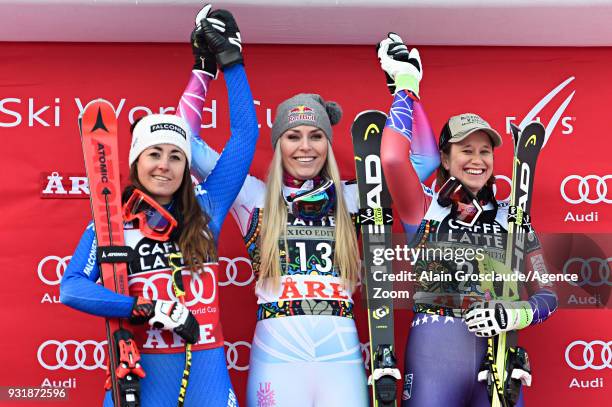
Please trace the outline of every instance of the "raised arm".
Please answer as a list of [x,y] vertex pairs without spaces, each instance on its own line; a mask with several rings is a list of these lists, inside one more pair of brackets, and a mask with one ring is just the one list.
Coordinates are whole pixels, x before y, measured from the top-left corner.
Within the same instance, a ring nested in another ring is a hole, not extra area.
[[413,135],[410,148],[410,160],[422,184],[436,171],[440,164],[440,155],[434,134],[422,104],[416,100],[413,105],[413,124],[412,122]]
[[430,201],[429,195],[424,192],[424,187],[420,184],[437,168],[439,161],[435,140],[422,109],[418,104],[419,84],[422,74],[422,65],[416,48],[409,52],[399,36],[390,32],[388,37],[379,44],[378,54],[383,69],[392,85],[388,84],[394,94],[394,98],[383,134],[381,149],[381,158],[384,172],[393,199],[406,233],[411,234],[415,232],[425,213]]
[[217,76],[218,72],[216,57],[208,47],[201,35],[201,27],[200,22],[196,22],[196,26],[192,32],[190,41],[194,58],[194,65],[187,85],[182,95],[177,108],[177,114],[188,122],[192,154],[192,173],[199,181],[203,181],[212,170],[217,161],[219,154],[208,146],[200,137],[203,107],[209,87]]
[[[192,172],[199,181],[205,180],[215,167],[220,156],[218,152],[210,147],[200,136],[201,114],[211,81],[217,77],[217,60],[214,53],[210,50],[203,35],[201,22],[199,20],[191,36],[192,49],[195,59],[193,71],[188,84],[182,96],[177,113],[186,119],[191,129],[190,135],[192,154]],[[248,231],[248,227],[257,199],[253,198],[261,196],[265,193],[265,185],[261,180],[249,175],[245,180],[239,194],[234,201],[230,211],[238,225],[243,237]],[[209,185],[199,184],[195,193],[201,195]],[[225,77],[229,90],[233,88],[226,73]],[[220,226],[220,222],[216,221],[215,225]],[[238,98],[247,96],[238,94]],[[232,77],[233,72],[229,72],[229,77]],[[234,127],[231,132],[234,134]]]
[[185,119],[189,127],[189,132],[192,154],[192,165],[191,170],[193,175],[200,181],[204,180],[212,170],[215,165],[218,158],[219,154],[208,146],[199,136],[201,126],[202,112],[208,88],[211,82],[212,78],[203,71],[195,69],[191,73],[189,81],[181,97],[177,110],[177,114]]
[[[252,95],[243,66],[241,38],[238,27],[232,15],[225,10],[215,10],[206,18],[201,21],[201,31],[195,33],[199,44],[207,44],[208,48],[215,56],[220,67],[223,71],[228,91],[231,136],[220,155],[216,164],[202,185],[198,197],[201,204],[211,217],[210,227],[216,238],[220,231],[223,220],[243,185],[253,158],[258,135],[258,127]],[[224,23],[224,28],[222,32],[212,25],[208,18]]]
[[416,169],[408,157],[412,158],[411,146],[412,136],[412,110],[413,100],[403,91],[399,91],[396,95],[383,134],[381,146],[381,159],[386,180],[395,205],[405,229],[406,233],[413,234],[424,216],[430,201],[429,195],[425,193]]

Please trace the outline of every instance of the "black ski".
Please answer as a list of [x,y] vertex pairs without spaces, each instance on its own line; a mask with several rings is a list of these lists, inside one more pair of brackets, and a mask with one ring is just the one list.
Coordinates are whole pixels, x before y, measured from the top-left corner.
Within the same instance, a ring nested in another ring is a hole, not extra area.
[[[531,226],[531,219],[529,214],[532,202],[536,163],[545,139],[545,128],[540,122],[532,122],[521,131],[516,126],[512,126],[513,138],[515,145],[511,196],[508,219],[508,230],[506,252],[506,265],[514,272],[522,273],[524,269],[524,263],[526,240],[535,238]],[[506,362],[509,348],[515,348],[518,343],[518,331],[511,331],[497,336],[488,340],[488,358],[494,358],[495,362],[491,366],[493,379],[491,385],[492,407],[514,405],[505,395],[510,380],[506,376]],[[519,288],[517,283],[504,282],[496,292],[495,298],[507,300],[519,300]]]
[[384,274],[392,273],[392,264],[374,265],[373,250],[391,247],[393,216],[391,212],[391,197],[384,178],[380,157],[380,144],[387,116],[379,111],[364,111],[357,115],[351,128],[360,201],[359,221],[361,230],[365,270],[371,361],[371,374],[368,382],[372,386],[373,404],[376,407],[396,406],[397,381],[402,377],[396,366],[394,351],[393,298],[384,298],[380,293],[390,293],[394,287],[392,282],[381,282],[373,280],[373,273],[378,270]]

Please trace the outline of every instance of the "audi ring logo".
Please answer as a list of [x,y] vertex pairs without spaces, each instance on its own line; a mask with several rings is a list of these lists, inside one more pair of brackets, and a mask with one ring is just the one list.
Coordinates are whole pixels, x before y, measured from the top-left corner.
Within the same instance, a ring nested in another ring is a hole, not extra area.
[[[47,340],[38,347],[37,357],[40,365],[47,370],[55,370],[64,369],[69,371],[80,369],[88,370],[105,369],[106,351],[106,347],[107,341],[85,340],[81,342],[74,340],[67,340],[63,341],[53,340]],[[227,368],[239,371],[245,371],[249,369],[249,361],[251,345],[248,341],[227,342],[224,342],[226,349]]]
[[596,257],[592,257],[585,259],[577,257],[574,257],[567,260],[564,265],[563,272],[566,274],[574,274],[576,270],[570,266],[574,264],[580,265],[579,275],[579,279],[577,282],[569,281],[569,284],[580,287],[586,285],[596,287],[606,285],[611,286],[610,276],[611,272],[610,265],[612,261],[612,257],[605,259]]
[[587,203],[590,204],[605,203],[610,204],[612,201],[609,197],[607,180],[612,179],[612,175],[608,174],[603,176],[591,175],[584,176],[572,175],[566,177],[562,182],[560,188],[561,194],[565,201],[571,204]]
[[[234,369],[238,371],[245,371],[249,369],[249,362],[251,346],[250,342],[242,341],[238,341],[233,343],[225,341],[227,366],[228,369]],[[247,355],[241,357],[241,355],[244,355],[239,352],[239,349],[247,349]]]
[[69,371],[80,369],[88,370],[105,369],[105,352],[107,341],[103,341],[85,340],[81,342],[74,340],[59,341],[55,340],[47,340],[38,347],[37,357],[40,365],[47,370],[53,370],[64,369]]
[[[589,368],[595,370],[602,370],[606,368],[612,368],[612,349],[611,347],[612,341],[607,342],[600,340],[595,340],[588,342],[581,340],[577,340],[570,343],[566,349],[565,354],[565,360],[570,367],[575,370],[584,370]],[[577,350],[573,352],[572,351],[575,347]]]
[[[504,175],[496,175],[495,178],[496,178],[496,182],[493,186],[493,190],[494,196],[495,196],[497,201],[506,201],[510,200],[511,196],[509,195],[511,194],[512,182],[510,178]],[[508,195],[504,198],[503,199],[497,196],[497,191],[498,191],[497,187],[500,180],[500,179],[505,181],[508,185]]]
[[[189,285],[189,297],[193,296],[193,298],[186,301],[185,305],[192,306],[198,303],[210,304],[215,300],[217,288],[215,282],[215,274],[211,268],[204,266],[201,274],[195,274],[191,277],[191,273],[187,271],[183,271],[182,276],[190,278]],[[155,274],[155,275],[143,277],[131,277],[129,280],[129,287],[138,284],[142,284],[141,288],[144,297],[154,300],[160,298],[158,290],[165,288],[167,297],[174,301],[178,301],[174,291],[172,278],[170,274]],[[206,278],[207,284],[202,280]],[[205,286],[209,286],[208,290]]]
[[54,255],[50,255],[45,257],[39,262],[37,270],[38,275],[41,281],[48,285],[59,285],[63,274],[67,268],[68,262],[71,258],[71,256],[60,257]]
[[[255,278],[251,262],[248,258],[242,257],[231,258],[223,257],[219,257],[220,271],[225,263],[225,278],[220,277],[219,286],[226,286],[230,285],[243,286],[249,285]],[[66,269],[71,256],[62,257],[53,255],[45,256],[39,263],[37,270],[38,275],[41,281],[48,285],[59,285],[63,274]],[[198,286],[201,290],[201,282],[197,281]],[[146,288],[152,288],[148,284]]]
[[219,257],[220,274],[221,274],[222,266],[225,262],[225,269],[226,281],[220,275],[218,284],[221,286],[226,286],[232,284],[238,286],[245,286],[250,284],[254,280],[255,276],[252,268],[252,264],[250,260],[244,257],[237,257],[232,259],[225,257]]

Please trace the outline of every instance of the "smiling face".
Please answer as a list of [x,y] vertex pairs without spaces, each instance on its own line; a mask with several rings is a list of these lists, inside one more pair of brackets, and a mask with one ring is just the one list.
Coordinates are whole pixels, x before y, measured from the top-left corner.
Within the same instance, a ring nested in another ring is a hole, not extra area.
[[484,131],[478,131],[458,142],[452,143],[449,154],[442,153],[442,164],[447,171],[453,176],[461,181],[470,191],[476,195],[484,186],[493,173],[493,149],[490,137]]
[[280,137],[278,146],[281,150],[283,170],[296,179],[303,180],[312,179],[320,173],[327,159],[328,143],[327,138],[322,130],[316,127],[307,125],[301,125],[288,130]]
[[144,150],[139,156],[137,162],[137,167],[138,179],[142,185],[158,203],[163,205],[171,202],[173,195],[179,188],[183,179],[186,163],[186,158],[182,150],[171,144],[158,144]]

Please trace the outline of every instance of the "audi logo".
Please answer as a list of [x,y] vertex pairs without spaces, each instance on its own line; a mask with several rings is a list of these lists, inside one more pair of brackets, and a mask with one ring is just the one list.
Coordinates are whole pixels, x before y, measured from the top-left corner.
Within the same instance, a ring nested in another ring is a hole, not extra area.
[[[70,371],[80,369],[89,370],[102,369],[106,369],[106,350],[107,341],[85,340],[81,342],[74,340],[67,340],[63,341],[53,340],[47,340],[40,345],[37,352],[38,363],[44,368],[48,370],[55,370],[64,369]],[[249,369],[249,361],[251,344],[246,341],[229,342],[225,341],[227,368],[239,371],[245,371]],[[247,354],[243,353],[245,348]]]
[[66,269],[71,256],[60,257],[55,255],[51,255],[43,258],[38,265],[37,272],[40,280],[44,283],[51,286],[60,284],[62,276]]
[[40,365],[47,370],[56,370],[60,369],[71,370],[82,369],[86,370],[105,369],[105,352],[107,341],[86,340],[81,342],[74,340],[59,341],[55,340],[47,340],[38,347],[37,357]]
[[[225,280],[220,277],[219,286],[226,286],[230,285],[243,286],[249,285],[255,278],[251,262],[248,258],[242,257],[231,258],[223,257],[219,257],[220,270],[223,270],[222,266],[225,264]],[[68,265],[71,256],[62,257],[53,255],[50,255],[43,258],[38,265],[37,272],[40,280],[47,285],[59,285],[62,277]]]
[[[560,188],[561,194],[565,201],[571,204],[587,203],[590,204],[604,203],[611,204],[612,200],[608,198],[608,189],[607,180],[612,178],[612,175],[608,174],[603,176],[591,175],[584,176],[572,175],[566,177],[562,182]],[[578,182],[570,182],[575,180]]]
[[[226,358],[228,371],[230,369],[234,369],[238,371],[245,371],[249,369],[249,364],[251,345],[248,341],[238,341],[233,343],[225,341],[224,344],[226,348]],[[240,357],[239,348],[246,348],[247,352],[246,356]]]
[[[193,299],[188,300],[185,304],[189,307],[198,303],[209,304],[213,302],[216,296],[217,288],[215,282],[215,276],[213,271],[210,267],[204,266],[202,273],[192,275],[187,271],[182,272],[183,276],[191,277],[189,284],[189,296],[193,296]],[[136,284],[142,284],[142,293],[146,298],[154,300],[160,298],[156,281],[161,280],[161,290],[165,286],[167,297],[174,301],[179,301],[174,293],[172,277],[170,274],[155,274],[155,275],[143,277],[132,276],[129,280],[129,286],[131,287]],[[212,284],[205,284],[202,278],[206,278]],[[211,285],[207,290],[205,285]]]
[[579,274],[580,278],[577,282],[571,281],[567,281],[572,285],[580,287],[585,285],[589,285],[595,287],[606,285],[611,286],[610,276],[611,272],[610,265],[612,261],[612,257],[605,259],[593,257],[586,259],[574,257],[567,260],[564,265],[563,270],[564,274],[574,274],[574,270],[570,267],[574,264],[580,264],[580,269]]
[[[493,193],[496,198],[496,200],[501,201],[506,201],[510,200],[511,197],[512,183],[511,179],[507,176],[503,175],[497,175],[495,176],[496,180],[496,184],[493,185]],[[500,179],[505,181],[508,185],[508,195],[504,198],[503,199],[497,196],[498,186],[499,181]]]
[[237,257],[232,259],[225,257],[219,257],[220,271],[224,262],[226,264],[225,271],[226,280],[221,282],[222,278],[220,275],[218,284],[221,286],[227,286],[231,284],[238,286],[245,286],[250,284],[255,278],[255,276],[252,268],[252,264],[250,260],[244,257]]
[[[589,368],[595,370],[602,370],[606,368],[612,368],[612,349],[611,347],[612,341],[607,342],[600,340],[595,340],[588,342],[581,340],[577,340],[570,343],[566,349],[565,354],[565,359],[567,363],[572,369],[581,371]],[[579,351],[571,353],[575,347]],[[580,350],[582,350],[581,357],[577,357],[580,355]]]

